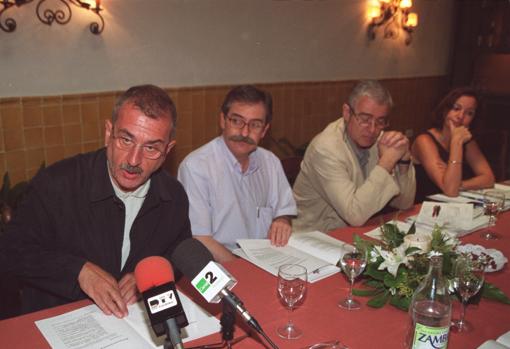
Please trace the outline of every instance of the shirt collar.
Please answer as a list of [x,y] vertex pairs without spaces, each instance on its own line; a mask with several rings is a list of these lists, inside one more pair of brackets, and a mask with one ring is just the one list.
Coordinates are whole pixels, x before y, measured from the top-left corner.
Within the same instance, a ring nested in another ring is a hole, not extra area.
[[[150,186],[151,179],[148,180],[143,184],[135,190],[131,192],[127,192],[120,189],[111,176],[110,171],[108,170],[110,180],[113,187],[115,193],[120,199],[124,200],[130,197],[134,197],[137,198],[142,199],[146,197],[149,190]],[[107,163],[107,168],[109,169],[109,167]]]
[[[231,169],[233,169],[242,174],[241,164],[239,162],[232,153],[226,144],[223,136],[218,136],[219,141],[218,141],[221,150],[226,159]],[[259,167],[258,152],[258,147],[249,156],[249,162],[247,171],[243,174],[250,174],[256,171]]]
[[347,131],[347,126],[344,118],[344,129],[343,131],[344,139],[349,145],[358,161],[358,162],[363,169],[368,162],[369,154],[369,149],[360,148],[360,147],[356,145],[356,144],[349,135]]

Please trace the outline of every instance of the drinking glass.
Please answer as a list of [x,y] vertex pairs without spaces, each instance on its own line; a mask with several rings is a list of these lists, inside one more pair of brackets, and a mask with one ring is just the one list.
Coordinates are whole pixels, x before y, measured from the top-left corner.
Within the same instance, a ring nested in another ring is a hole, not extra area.
[[339,262],[343,271],[349,280],[350,281],[350,285],[348,298],[341,300],[338,304],[338,306],[349,310],[353,310],[358,309],[361,307],[360,303],[352,298],[352,290],[355,279],[362,273],[365,268],[367,263],[366,252],[355,248],[352,251],[345,253]]
[[284,264],[279,267],[277,288],[279,297],[289,311],[289,317],[288,321],[285,325],[278,327],[277,334],[281,337],[287,339],[296,339],[302,336],[303,332],[302,330],[295,326],[291,319],[291,315],[296,303],[300,301],[304,296],[306,291],[307,275],[307,269],[301,265],[295,264]]
[[504,205],[505,201],[505,196],[502,191],[494,190],[487,190],[483,196],[483,200],[484,214],[489,216],[489,220],[488,225],[486,230],[481,233],[481,236],[487,240],[498,239],[499,237],[497,233],[491,230],[491,226],[495,225],[496,218],[497,214],[501,211]]
[[485,265],[477,260],[473,260],[468,256],[461,256],[456,260],[454,267],[454,273],[453,284],[461,299],[462,307],[460,319],[452,321],[452,330],[456,332],[468,332],[472,330],[472,325],[465,320],[465,313],[468,300],[473,296],[479,292],[484,282],[484,273]]

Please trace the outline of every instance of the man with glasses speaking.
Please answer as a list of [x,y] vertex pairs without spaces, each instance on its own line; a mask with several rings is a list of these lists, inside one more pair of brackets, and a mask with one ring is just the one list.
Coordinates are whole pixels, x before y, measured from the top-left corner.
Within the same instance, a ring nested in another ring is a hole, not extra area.
[[283,171],[280,160],[270,152],[257,146],[268,130],[272,117],[272,100],[271,95],[252,86],[239,86],[230,91],[223,102],[219,119],[222,134],[187,156],[179,166],[178,176],[188,195],[190,203],[190,218],[193,235],[207,247],[219,263],[231,260],[235,257],[230,251],[236,247],[236,240],[254,238],[263,239],[268,238],[274,246],[286,245],[291,233],[290,217],[296,215],[296,208],[291,189]]
[[134,86],[120,96],[114,108],[111,119],[105,122],[105,147],[93,152],[78,155],[53,164],[37,174],[31,182],[23,202],[0,240],[0,271],[18,277],[23,284],[22,297],[23,312],[30,312],[90,297],[106,315],[113,314],[120,318],[128,314],[127,306],[138,299],[133,271],[138,262],[147,256],[158,255],[169,259],[176,246],[191,235],[188,213],[188,201],[184,190],[178,181],[160,169],[167,155],[175,143],[176,110],[173,102],[165,91],[153,85]]
[[360,82],[355,86],[348,99],[348,103],[343,104],[341,118],[328,125],[320,134],[315,137],[307,148],[294,188],[294,194],[298,207],[298,217],[293,223],[295,231],[309,231],[318,230],[326,232],[330,230],[348,225],[357,226],[363,225],[369,218],[390,203],[393,208],[405,209],[413,205],[416,188],[414,169],[411,163],[408,138],[398,131],[382,131],[389,126],[389,116],[393,103],[390,93],[379,82],[370,80]]

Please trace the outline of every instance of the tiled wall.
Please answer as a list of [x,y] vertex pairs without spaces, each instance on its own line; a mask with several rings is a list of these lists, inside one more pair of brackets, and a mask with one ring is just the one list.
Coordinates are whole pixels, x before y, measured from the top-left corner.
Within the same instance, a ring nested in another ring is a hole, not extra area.
[[[110,117],[114,102],[119,91],[107,93],[42,97],[24,97],[0,99],[0,175],[8,170],[13,183],[32,178],[43,162],[47,165],[66,157],[98,148],[104,144],[104,120]],[[271,92],[274,99],[274,117],[270,135],[274,139],[285,138],[296,147],[307,142],[330,122],[338,117],[343,103],[353,85],[353,81],[330,82],[279,83],[258,86]],[[218,118],[220,105],[230,86],[167,89],[178,109],[177,144],[164,166],[174,175],[179,163],[186,154],[219,134]],[[445,83],[444,77],[384,80],[385,84],[392,94],[396,105],[391,120],[392,128],[402,130],[413,129],[415,133],[427,127],[430,110],[444,91]],[[267,139],[264,144],[280,156],[285,156],[284,152]]]

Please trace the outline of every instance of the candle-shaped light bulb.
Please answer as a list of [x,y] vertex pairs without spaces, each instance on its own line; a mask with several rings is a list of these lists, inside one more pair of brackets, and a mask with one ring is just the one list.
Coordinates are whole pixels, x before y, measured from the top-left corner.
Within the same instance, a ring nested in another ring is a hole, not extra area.
[[375,0],[369,2],[368,12],[368,18],[371,20],[380,17],[381,13],[381,10],[379,1]]
[[403,9],[407,9],[411,7],[412,7],[412,0],[401,0],[399,6],[401,6],[399,7]]
[[414,28],[418,26],[418,17],[417,13],[410,13],[407,18],[406,25],[407,27]]

